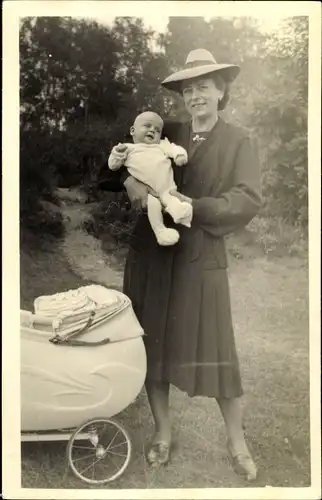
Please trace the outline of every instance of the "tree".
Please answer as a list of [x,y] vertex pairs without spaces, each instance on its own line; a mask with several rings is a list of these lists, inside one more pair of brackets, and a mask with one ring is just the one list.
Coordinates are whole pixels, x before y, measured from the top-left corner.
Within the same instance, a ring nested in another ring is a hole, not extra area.
[[27,18],[23,23],[20,30],[21,97],[23,105],[22,118],[28,109],[28,123],[34,120],[38,127],[63,127],[82,117],[85,107],[91,114],[115,120],[125,88],[114,78],[118,67],[117,50],[118,46],[109,29],[91,21],[80,21],[70,18],[52,18],[42,17],[33,19]]
[[140,112],[152,108],[157,112],[163,113],[164,109],[164,94],[161,89],[157,93],[156,91],[160,86],[160,82],[164,77],[167,71],[168,62],[162,53],[154,50],[155,40],[155,32],[145,29],[142,18],[121,17],[116,19],[113,28],[113,34],[119,45],[118,59],[119,63],[119,68],[117,74],[117,79],[122,82],[124,86],[127,90],[123,97],[123,106],[119,111],[120,115],[132,120]]
[[[97,134],[97,120],[103,121],[103,131],[105,123],[115,120],[124,90],[121,83],[114,79],[118,65],[116,51],[116,43],[108,28],[103,27],[94,22],[80,21],[69,18],[41,18],[24,18],[20,27],[20,141],[21,218],[24,225],[37,227],[37,218],[44,218],[41,200],[48,199],[54,200],[53,192],[58,182],[63,179],[65,184],[81,183],[87,173],[85,169],[92,165],[91,156],[97,158],[107,140],[103,141],[102,134]],[[90,116],[95,123],[93,131]]]
[[308,92],[308,19],[304,17],[294,17],[284,21],[281,27],[267,38],[265,50],[266,55],[263,67],[263,80],[256,93],[251,119],[259,137],[263,160],[265,167],[263,171],[263,180],[269,213],[281,216],[286,222],[297,223],[306,227],[308,220],[308,171],[307,128]]

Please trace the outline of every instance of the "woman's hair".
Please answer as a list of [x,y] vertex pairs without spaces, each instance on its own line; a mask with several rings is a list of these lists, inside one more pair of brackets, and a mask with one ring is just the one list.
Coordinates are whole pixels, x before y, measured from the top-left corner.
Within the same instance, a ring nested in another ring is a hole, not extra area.
[[230,84],[224,80],[224,79],[218,72],[211,74],[211,77],[215,84],[218,90],[223,91],[224,93],[223,97],[218,102],[218,109],[219,111],[224,110],[230,98]]

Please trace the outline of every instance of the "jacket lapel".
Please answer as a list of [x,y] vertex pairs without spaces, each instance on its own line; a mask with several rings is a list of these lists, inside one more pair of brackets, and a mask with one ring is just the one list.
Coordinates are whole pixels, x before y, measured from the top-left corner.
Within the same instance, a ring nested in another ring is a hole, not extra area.
[[[201,143],[196,149],[193,154],[189,155],[188,163],[186,166],[180,167],[173,165],[175,181],[179,190],[188,195],[194,193],[200,195],[202,192],[207,191],[207,187],[219,174],[219,163],[218,158],[222,132],[224,128],[224,123],[219,117],[217,122],[206,140]],[[190,145],[191,123],[192,122],[188,121],[181,124],[175,139],[176,143],[185,148],[189,154]],[[211,160],[205,158],[210,151],[211,155]]]
[[192,197],[208,196],[211,191],[212,187],[217,181],[220,174],[220,164],[219,157],[221,138],[223,128],[223,123],[219,119],[206,140],[202,142],[191,156],[188,163],[184,179],[184,184],[185,194]]
[[219,117],[210,134],[209,135],[206,140],[201,143],[196,149],[192,155],[190,159],[192,161],[195,163],[200,157],[204,156],[207,151],[208,151],[209,147],[214,145],[217,140],[218,142],[218,136],[220,133],[222,126],[222,121]]

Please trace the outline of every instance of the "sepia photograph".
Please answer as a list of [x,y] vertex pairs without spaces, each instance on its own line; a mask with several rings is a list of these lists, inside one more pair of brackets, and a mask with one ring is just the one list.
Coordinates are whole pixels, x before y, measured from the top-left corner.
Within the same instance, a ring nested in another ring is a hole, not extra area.
[[[174,492],[162,498],[214,498],[223,489],[251,499],[262,489],[263,498],[301,498],[287,491],[303,491],[303,498],[312,498],[313,454],[312,415],[319,419],[320,392],[312,402],[312,351],[319,352],[319,339],[311,334],[320,318],[309,318],[314,308],[310,270],[312,209],[309,183],[320,184],[320,159],[310,162],[309,111],[310,74],[320,78],[321,54],[311,57],[312,15],[280,8],[272,1],[269,15],[259,15],[239,5],[251,2],[209,2],[198,10],[192,2],[61,2],[69,8],[37,9],[34,2],[5,2],[17,4],[17,133],[16,205],[18,257],[19,322],[16,348],[18,391],[20,493],[46,490],[50,498],[67,498],[65,490],[102,498],[105,493],[130,491],[128,499],[141,490],[152,499],[158,490]],[[199,490],[199,496],[179,496],[186,490]]]

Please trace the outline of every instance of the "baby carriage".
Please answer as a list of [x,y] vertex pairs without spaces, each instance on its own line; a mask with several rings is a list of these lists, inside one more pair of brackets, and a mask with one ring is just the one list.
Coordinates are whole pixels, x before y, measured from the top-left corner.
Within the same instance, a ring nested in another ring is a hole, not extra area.
[[102,484],[116,480],[126,469],[131,459],[131,441],[128,433],[121,423],[111,419],[132,403],[143,388],[146,372],[146,355],[142,337],[143,331],[135,315],[129,298],[120,292],[96,285],[91,285],[51,296],[38,297],[34,304],[35,312],[20,310],[21,340],[21,430],[22,441],[68,441],[67,456],[70,468],[77,477],[90,484]]

